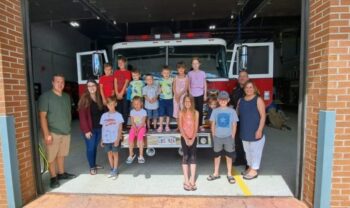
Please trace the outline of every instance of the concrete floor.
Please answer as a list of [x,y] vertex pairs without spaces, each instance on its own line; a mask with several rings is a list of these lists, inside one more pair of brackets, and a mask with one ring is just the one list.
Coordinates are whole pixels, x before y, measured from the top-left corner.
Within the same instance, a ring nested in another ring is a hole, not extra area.
[[109,171],[107,158],[105,153],[99,147],[97,162],[106,168],[99,171],[99,175],[91,176],[89,173],[87,161],[85,155],[85,145],[80,133],[78,121],[73,122],[73,129],[70,155],[66,160],[66,171],[77,174],[78,178],[68,181],[62,182],[60,187],[51,191],[48,186],[48,174],[43,175],[46,190],[55,193],[74,193],[107,194],[144,195],[186,195],[221,196],[293,196],[292,191],[295,187],[295,171],[297,154],[296,138],[297,114],[287,113],[290,118],[288,124],[292,127],[292,131],[283,131],[266,127],[266,134],[267,138],[264,150],[260,174],[257,179],[250,181],[243,180],[239,174],[244,167],[235,167],[235,177],[238,183],[232,185],[227,182],[226,177],[226,173],[225,160],[222,161],[220,171],[222,179],[210,182],[205,179],[213,170],[213,161],[210,149],[198,149],[198,157],[197,182],[198,190],[193,192],[184,191],[182,187],[183,179],[181,165],[181,158],[177,153],[177,149],[157,149],[155,157],[146,157],[146,164],[140,164],[134,163],[130,165],[126,165],[127,149],[123,149],[120,155],[120,174],[117,180],[112,180],[106,177]]

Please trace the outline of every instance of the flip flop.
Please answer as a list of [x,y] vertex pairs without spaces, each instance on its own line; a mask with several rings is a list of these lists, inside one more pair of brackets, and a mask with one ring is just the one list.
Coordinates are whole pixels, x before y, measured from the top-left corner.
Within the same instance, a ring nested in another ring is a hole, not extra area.
[[90,171],[90,175],[96,175],[97,173],[97,172],[96,168],[91,168]]
[[209,175],[207,178],[208,181],[211,181],[216,180],[220,178],[220,176]]
[[258,176],[258,174],[257,174],[253,176],[247,174],[243,176],[243,179],[247,180],[251,180],[257,178]]
[[236,182],[233,176],[227,176],[227,179],[230,184],[235,184]]
[[184,183],[183,186],[184,190],[187,191],[191,191],[192,190],[190,186],[189,185]]
[[196,184],[189,184],[191,185],[191,189],[192,191],[196,191],[197,189],[197,188]]
[[96,163],[95,168],[98,169],[104,169],[104,167],[100,165],[97,165]]

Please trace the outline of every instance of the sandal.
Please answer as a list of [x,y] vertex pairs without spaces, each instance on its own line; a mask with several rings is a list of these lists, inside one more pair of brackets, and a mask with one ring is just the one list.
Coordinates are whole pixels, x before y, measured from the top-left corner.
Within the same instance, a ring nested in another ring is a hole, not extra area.
[[235,184],[236,182],[233,176],[227,176],[227,179],[230,184]]
[[197,188],[196,184],[190,184],[191,188],[192,191],[196,191],[197,189]]
[[209,181],[211,181],[216,180],[220,178],[220,176],[210,175],[207,177],[208,182]]
[[98,169],[104,169],[104,167],[100,165],[97,165],[96,163],[95,168]]
[[257,178],[258,176],[258,174],[252,176],[252,175],[247,174],[243,176],[243,179],[247,180],[251,180]]
[[169,127],[167,127],[169,126],[165,127],[165,131],[168,132],[170,132],[171,131]]
[[190,185],[184,183],[183,186],[184,190],[187,191],[191,191],[192,190]]
[[97,172],[96,168],[91,168],[90,171],[90,175],[96,175],[97,173]]
[[162,133],[163,132],[163,128],[160,126],[157,130],[158,133]]

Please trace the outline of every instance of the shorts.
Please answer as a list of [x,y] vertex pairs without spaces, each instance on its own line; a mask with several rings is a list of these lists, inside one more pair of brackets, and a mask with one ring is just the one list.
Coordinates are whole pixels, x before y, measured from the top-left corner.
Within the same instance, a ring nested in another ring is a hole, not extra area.
[[58,156],[61,157],[63,157],[68,156],[69,152],[71,136],[70,134],[66,135],[59,134],[53,133],[51,131],[52,140],[52,144],[48,145],[46,145],[47,159],[49,163],[53,162]]
[[168,117],[172,117],[173,115],[173,99],[160,99],[159,102],[159,110],[158,108],[159,117],[167,116]]
[[229,136],[227,137],[221,138],[214,136],[213,142],[214,144],[214,152],[215,156],[220,156],[217,154],[223,151],[223,150],[225,151],[227,156],[232,157],[233,157],[235,150],[235,143],[234,138],[231,137],[233,136]]
[[129,134],[129,140],[128,138],[129,144],[134,142],[136,136],[138,142],[142,142],[146,133],[146,127],[144,126],[139,129],[138,133],[136,133],[136,128],[132,127],[131,128]]
[[104,151],[107,152],[111,152],[109,151],[115,152],[119,152],[120,150],[120,143],[118,147],[116,147],[115,148],[114,143],[103,143],[104,147]]
[[158,109],[146,109],[148,119],[154,119],[158,118]]

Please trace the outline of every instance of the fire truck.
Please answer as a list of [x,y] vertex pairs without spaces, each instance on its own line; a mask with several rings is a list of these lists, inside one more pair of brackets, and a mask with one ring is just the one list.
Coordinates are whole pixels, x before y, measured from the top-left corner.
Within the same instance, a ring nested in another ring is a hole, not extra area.
[[[80,95],[85,90],[87,78],[93,77],[97,78],[102,75],[103,71],[102,67],[104,63],[111,62],[115,68],[118,57],[123,56],[127,58],[128,69],[136,68],[140,70],[142,74],[153,74],[156,80],[160,78],[160,73],[162,65],[169,65],[172,75],[176,76],[176,63],[180,61],[185,62],[188,67],[190,67],[192,58],[197,56],[201,61],[201,69],[206,72],[208,92],[213,94],[220,90],[224,90],[230,93],[236,87],[238,75],[240,70],[245,69],[249,72],[250,79],[254,81],[258,87],[267,107],[272,102],[273,84],[273,68],[274,46],[272,42],[234,44],[232,50],[227,50],[227,45],[225,40],[217,38],[211,38],[209,33],[187,33],[185,34],[161,35],[163,34],[154,35],[128,36],[125,42],[116,43],[112,47],[111,61],[109,61],[106,50],[100,50],[76,53],[79,90]],[[179,154],[181,154],[180,133],[175,131],[168,133],[148,133],[146,141],[147,147],[146,154],[152,157],[155,153],[155,148],[179,148]],[[212,146],[211,136],[209,130],[198,133],[197,148],[208,148]],[[128,132],[124,132],[122,147],[128,147]]]

